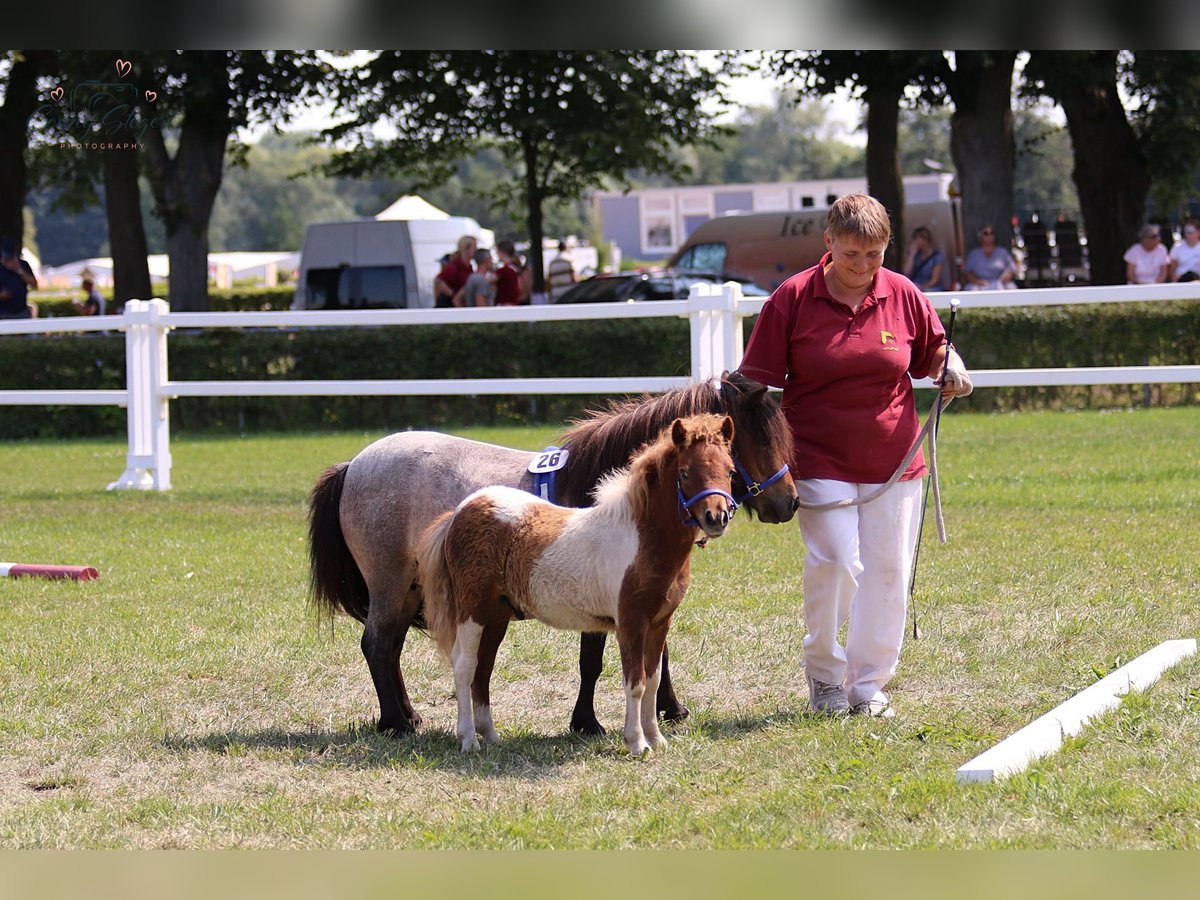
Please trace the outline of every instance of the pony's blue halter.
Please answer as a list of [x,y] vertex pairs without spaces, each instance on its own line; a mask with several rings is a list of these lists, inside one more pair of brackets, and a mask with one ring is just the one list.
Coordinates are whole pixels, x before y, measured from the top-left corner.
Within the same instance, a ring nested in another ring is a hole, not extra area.
[[756,497],[782,478],[790,470],[787,462],[775,473],[765,481],[761,483],[755,482],[743,465],[735,451],[730,451],[737,472],[746,486],[746,493],[737,498],[737,502],[742,502],[751,497]]
[[732,495],[717,488],[705,488],[688,500],[683,492],[681,480],[677,478],[677,494],[682,524],[690,526],[702,527],[700,523],[691,512],[691,507],[707,496],[714,495],[722,496],[730,503],[730,520],[734,516],[738,507],[738,503]]

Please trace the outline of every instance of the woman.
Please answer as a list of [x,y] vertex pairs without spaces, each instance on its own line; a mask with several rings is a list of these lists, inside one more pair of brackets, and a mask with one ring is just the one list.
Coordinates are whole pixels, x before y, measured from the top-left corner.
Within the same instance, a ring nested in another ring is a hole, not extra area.
[[520,291],[518,266],[519,258],[516,252],[514,242],[507,240],[496,243],[496,252],[500,264],[495,273],[495,280],[494,305],[499,306],[516,306],[520,304]]
[[1148,284],[1167,282],[1170,263],[1168,251],[1162,246],[1158,226],[1146,224],[1140,229],[1137,242],[1129,247],[1123,258],[1126,263],[1127,279],[1128,284]]
[[477,240],[468,234],[458,240],[455,253],[444,265],[434,280],[435,308],[446,308],[463,306],[463,293],[467,280],[473,272],[472,261],[477,249]]
[[[763,306],[740,367],[742,374],[783,389],[783,405],[795,442],[792,470],[802,502],[817,504],[865,496],[890,479],[916,439],[920,426],[910,377],[941,376],[948,351],[950,358],[941,392],[946,397],[967,396],[972,384],[959,356],[945,345],[945,332],[929,300],[908,279],[881,266],[891,235],[887,212],[879,202],[862,194],[838,199],[829,210],[824,239],[828,251],[817,265],[786,280]],[[925,465],[919,452],[892,489],[868,504],[818,512],[801,509],[798,517],[806,549],[803,580],[806,634],[803,647],[810,706],[817,713],[891,716],[890,698],[883,690],[896,671],[904,633],[908,584],[916,542]],[[838,632],[849,621],[844,647]]]
[[918,226],[913,230],[906,260],[903,266],[903,274],[910,278],[923,292],[944,291],[949,287],[948,271],[943,253],[934,246],[932,232],[927,226]]
[[969,252],[964,265],[965,290],[977,290],[1015,289],[1016,264],[1007,250],[997,245],[995,229],[990,225],[985,225],[978,232],[980,245]]

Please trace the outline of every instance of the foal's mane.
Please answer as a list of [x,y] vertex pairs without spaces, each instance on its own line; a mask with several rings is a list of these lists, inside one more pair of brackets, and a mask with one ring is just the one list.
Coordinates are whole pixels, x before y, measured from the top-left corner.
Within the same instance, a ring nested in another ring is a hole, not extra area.
[[666,478],[670,466],[678,460],[679,453],[698,443],[727,445],[722,431],[725,415],[707,414],[683,417],[688,440],[684,448],[676,448],[670,425],[661,429],[656,439],[638,449],[627,465],[602,477],[595,490],[593,500],[601,505],[613,495],[627,494],[635,519],[642,518],[649,504],[652,488],[667,484],[674,490],[674,481]]
[[627,466],[633,453],[645,444],[656,439],[673,420],[701,413],[729,414],[735,419],[736,440],[774,448],[783,462],[791,459],[792,436],[777,402],[766,394],[764,385],[737,372],[724,375],[718,384],[710,380],[652,395],[615,400],[572,421],[571,427],[561,436],[560,444],[569,445],[569,463],[558,474],[558,503],[570,506],[590,505],[590,492],[606,473]]

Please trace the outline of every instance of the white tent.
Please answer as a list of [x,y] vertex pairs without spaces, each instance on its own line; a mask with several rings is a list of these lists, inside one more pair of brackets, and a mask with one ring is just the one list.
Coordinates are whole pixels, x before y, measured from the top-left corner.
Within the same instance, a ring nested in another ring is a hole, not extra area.
[[[209,276],[221,287],[230,287],[234,279],[255,278],[269,287],[277,283],[278,273],[282,271],[292,272],[298,267],[299,255],[298,251],[277,251],[273,252],[210,252],[208,259]],[[67,289],[78,287],[85,271],[90,274],[99,288],[111,288],[113,279],[113,264],[111,258],[89,258],[53,267],[43,267],[44,288]],[[167,254],[154,254],[147,257],[149,271],[152,281],[163,281],[169,277],[169,260]]]
[[374,217],[378,220],[437,220],[450,218],[449,214],[416,195],[404,195]]

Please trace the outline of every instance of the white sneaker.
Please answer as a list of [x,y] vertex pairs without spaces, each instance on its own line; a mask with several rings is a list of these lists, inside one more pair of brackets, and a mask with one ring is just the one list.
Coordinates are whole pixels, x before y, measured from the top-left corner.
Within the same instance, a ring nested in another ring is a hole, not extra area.
[[871,699],[854,705],[850,710],[851,715],[863,715],[871,717],[888,718],[895,718],[895,712],[890,705],[890,701],[881,699]]
[[807,677],[810,696],[810,706],[814,712],[827,715],[841,715],[849,712],[849,704],[844,690],[840,684],[832,684],[819,681],[811,677]]

